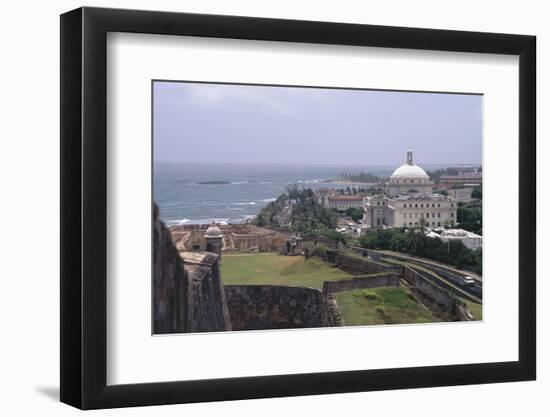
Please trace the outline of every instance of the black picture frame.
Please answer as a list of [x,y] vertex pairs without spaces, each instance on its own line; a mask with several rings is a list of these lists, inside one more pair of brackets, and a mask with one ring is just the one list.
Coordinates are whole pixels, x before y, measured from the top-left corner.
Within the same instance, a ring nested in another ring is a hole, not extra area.
[[[273,19],[84,7],[61,15],[61,307],[61,401],[79,408],[89,409],[336,393],[534,380],[536,376],[536,122],[536,38],[532,36]],[[519,361],[507,362],[281,375],[107,386],[106,300],[107,182],[106,38],[108,32],[121,32],[277,41],[517,55],[519,59],[519,218]]]

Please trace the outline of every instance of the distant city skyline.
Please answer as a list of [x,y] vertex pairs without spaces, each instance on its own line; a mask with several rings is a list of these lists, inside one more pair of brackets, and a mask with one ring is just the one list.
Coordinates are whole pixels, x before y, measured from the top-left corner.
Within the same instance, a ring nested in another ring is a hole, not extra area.
[[290,87],[281,87],[175,82],[154,82],[154,162],[246,163],[303,165],[345,165],[350,166],[379,165],[384,166],[404,164],[406,151],[411,148],[414,152],[414,162],[420,165],[446,165],[465,164],[482,165],[482,96],[478,95]]

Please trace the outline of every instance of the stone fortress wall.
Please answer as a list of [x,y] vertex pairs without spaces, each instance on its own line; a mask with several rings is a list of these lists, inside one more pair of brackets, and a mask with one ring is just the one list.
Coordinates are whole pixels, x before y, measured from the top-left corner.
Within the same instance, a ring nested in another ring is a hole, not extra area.
[[[174,231],[167,229],[158,217],[158,210],[155,206],[154,219],[154,324],[154,334],[217,331],[323,327],[344,325],[333,294],[341,291],[388,286],[400,287],[402,277],[420,297],[424,303],[452,313],[459,320],[472,319],[467,310],[445,291],[412,269],[388,264],[361,256],[345,254],[334,249],[313,250],[312,254],[318,256],[344,270],[350,271],[357,276],[348,280],[325,282],[322,290],[300,287],[265,285],[233,285],[224,287],[220,271],[220,253],[198,250],[180,250],[187,248],[185,244],[177,246],[178,237],[174,238]],[[197,233],[201,233],[201,240],[205,241],[203,227],[197,227]],[[227,232],[223,237],[226,243]]]
[[159,219],[158,207],[154,205],[153,212],[153,293],[154,302],[153,315],[153,330],[154,334],[184,332],[189,331],[188,324],[189,311],[187,302],[188,278],[177,250],[172,243],[170,232]]
[[[222,248],[224,252],[262,252],[277,251],[288,238],[289,234],[264,228],[249,224],[232,224],[228,225],[218,225],[223,235],[223,244]],[[199,225],[187,225],[173,226],[170,229],[174,243],[179,251],[206,250],[206,242],[204,238],[204,234],[210,225],[205,224]]]
[[388,273],[383,273],[374,275],[358,276],[347,280],[333,281],[324,281],[322,292],[325,293],[334,293],[359,289],[364,289],[390,286],[399,288],[401,276],[393,272]]
[[154,334],[197,332],[231,330],[231,325],[219,270],[219,260],[218,255],[208,252],[194,252],[183,258],[174,245],[169,231],[158,217],[158,209],[155,204],[153,218],[153,285],[154,289],[153,330]]
[[469,310],[446,290],[410,267],[406,267],[395,265],[389,265],[377,260],[364,257],[354,256],[342,253],[335,250],[322,250],[315,253],[321,258],[353,273],[368,275],[363,277],[358,277],[345,281],[333,281],[324,283],[324,292],[331,293],[363,288],[372,288],[382,286],[399,286],[401,277],[405,280],[422,302],[427,305],[436,313],[442,313],[461,321],[466,321],[474,319]]
[[233,330],[250,330],[273,329],[303,328],[324,327],[331,325],[331,321],[328,316],[329,312],[321,291],[313,288],[267,285],[230,285],[224,287]]
[[403,268],[402,276],[405,280],[414,290],[417,295],[424,303],[429,305],[432,310],[445,312],[453,316],[459,321],[468,321],[473,320],[473,316],[467,307],[461,303],[446,290],[435,283],[424,274],[407,266]]
[[454,299],[448,295],[448,294],[444,289],[440,288],[424,276],[408,266],[403,268],[403,277],[409,284],[419,292],[434,302],[448,310],[453,311],[456,303]]
[[337,250],[328,249],[324,250],[318,250],[314,253],[324,260],[330,262],[343,269],[359,275],[366,275],[385,272],[401,273],[401,267],[390,265],[365,257],[361,257],[358,255],[351,255],[340,252]]
[[184,263],[184,267],[187,274],[188,295],[187,302],[189,309],[187,326],[191,332],[218,331],[224,331],[231,330],[231,322],[225,296],[222,279],[220,274],[219,255],[209,252],[187,252],[179,254]]

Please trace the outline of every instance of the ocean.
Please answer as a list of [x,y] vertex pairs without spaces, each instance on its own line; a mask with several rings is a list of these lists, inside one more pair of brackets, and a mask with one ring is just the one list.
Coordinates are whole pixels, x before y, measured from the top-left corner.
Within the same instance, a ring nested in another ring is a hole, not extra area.
[[[300,165],[239,164],[193,163],[175,162],[154,162],[153,189],[154,200],[159,206],[161,219],[168,225],[195,224],[217,222],[222,224],[231,223],[243,223],[257,215],[262,207],[285,192],[287,186],[291,184],[314,189],[325,187],[346,188],[350,183],[333,183],[327,184],[324,180],[337,178],[340,173],[351,173],[368,172],[381,176],[389,176],[397,166],[374,166]],[[225,182],[222,184],[203,184],[206,182]]]

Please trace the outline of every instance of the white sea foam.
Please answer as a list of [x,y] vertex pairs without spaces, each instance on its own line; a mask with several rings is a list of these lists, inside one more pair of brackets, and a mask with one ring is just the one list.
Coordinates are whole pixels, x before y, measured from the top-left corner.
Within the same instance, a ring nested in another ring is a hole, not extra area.
[[208,218],[204,219],[190,219],[172,220],[168,220],[164,222],[168,226],[180,226],[186,224],[209,224],[214,223],[222,225],[226,225],[230,222],[230,218]]
[[222,225],[226,225],[228,224],[230,219],[228,218],[208,218],[206,219],[200,219],[192,220],[191,219],[190,224],[209,224],[214,223]]
[[257,203],[253,201],[249,202],[240,202],[234,203],[232,204],[239,205],[256,205]]
[[178,226],[189,223],[192,221],[189,219],[184,218],[184,219],[173,220],[169,220],[165,222],[167,226]]
[[324,179],[308,179],[306,180],[302,180],[287,182],[288,185],[297,184],[315,184],[322,183],[328,180]]
[[269,198],[261,200],[261,202],[266,203],[272,202],[276,201],[276,198]]

